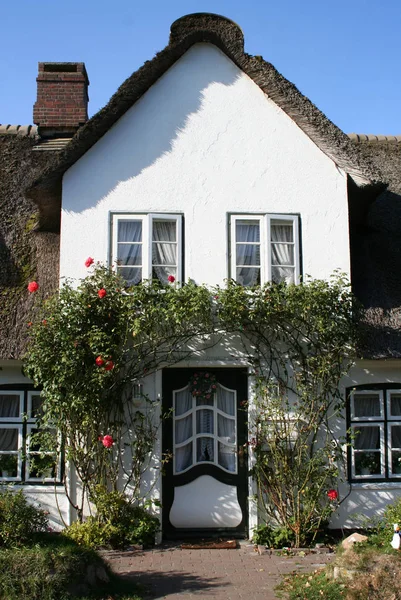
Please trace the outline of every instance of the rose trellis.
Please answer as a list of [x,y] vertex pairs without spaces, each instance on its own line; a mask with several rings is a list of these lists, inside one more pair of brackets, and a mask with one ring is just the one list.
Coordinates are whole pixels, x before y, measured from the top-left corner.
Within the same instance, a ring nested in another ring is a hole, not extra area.
[[[29,326],[30,341],[25,361],[25,372],[43,391],[44,409],[41,426],[59,428],[66,458],[72,461],[83,483],[83,496],[77,510],[81,515],[85,495],[95,499],[99,483],[106,489],[116,489],[120,480],[138,499],[141,477],[160,431],[152,410],[138,411],[132,404],[132,386],[157,369],[189,359],[194,351],[198,353],[221,341],[231,357],[245,359],[253,369],[255,405],[249,413],[250,440],[255,462],[252,474],[258,486],[257,500],[262,504],[269,523],[287,529],[298,543],[312,537],[338,503],[336,484],[341,453],[332,425],[341,415],[343,401],[338,392],[338,384],[353,358],[355,304],[346,279],[336,273],[330,281],[310,280],[299,285],[269,284],[246,289],[229,280],[225,286],[212,289],[190,283],[179,287],[172,278],[165,287],[157,282],[145,282],[129,289],[115,272],[87,258],[88,276],[76,287],[69,281],[38,311]],[[210,400],[218,387],[212,370],[194,373],[188,389],[194,398]],[[36,281],[27,286],[31,294],[40,288]]]

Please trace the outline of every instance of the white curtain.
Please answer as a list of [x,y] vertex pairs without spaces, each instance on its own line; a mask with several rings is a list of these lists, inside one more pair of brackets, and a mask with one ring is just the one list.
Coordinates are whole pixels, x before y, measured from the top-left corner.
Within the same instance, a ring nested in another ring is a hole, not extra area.
[[193,453],[192,448],[192,441],[190,443],[180,448],[176,448],[175,453],[175,472],[177,473],[181,472],[185,470],[192,465],[192,457]]
[[380,427],[376,426],[360,426],[355,429],[355,434],[354,448],[357,450],[371,450],[380,449]]
[[10,427],[6,429],[0,428],[0,451],[18,451],[18,429]]
[[0,420],[3,418],[11,418],[20,419],[20,399],[19,395],[11,394],[0,394]]
[[381,417],[380,404],[380,397],[376,394],[365,395],[360,394],[356,394],[353,398],[354,408],[354,417]]
[[118,247],[117,252],[118,272],[122,275],[129,285],[137,285],[142,279],[142,221],[127,220],[127,221],[120,220],[118,223]]
[[253,286],[260,282],[260,226],[258,221],[245,220],[236,222],[236,282],[246,287]]
[[162,283],[167,284],[169,275],[177,277],[177,248],[176,221],[153,221],[152,261],[153,268],[157,277]]
[[231,472],[235,472],[236,468],[236,443],[235,416],[236,409],[235,396],[233,391],[227,390],[218,384],[216,394],[217,408],[228,416],[218,414],[217,418],[218,428],[218,464]]
[[271,241],[272,263],[271,267],[272,271],[272,280],[276,283],[284,281],[289,284],[294,282],[295,269],[294,262],[293,225],[277,224],[271,223]]
[[401,395],[399,395],[391,394],[391,416],[396,416],[401,418]]

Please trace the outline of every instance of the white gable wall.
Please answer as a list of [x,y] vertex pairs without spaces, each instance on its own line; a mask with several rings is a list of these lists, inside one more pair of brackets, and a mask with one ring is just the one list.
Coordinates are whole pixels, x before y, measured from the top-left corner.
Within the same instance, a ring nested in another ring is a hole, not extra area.
[[83,157],[66,172],[63,182],[61,256],[61,276],[85,277],[84,261],[89,255],[100,261],[109,260],[109,234],[110,212],[156,212],[183,213],[185,218],[185,278],[208,284],[222,283],[228,275],[227,217],[228,213],[295,213],[301,215],[303,273],[326,279],[337,267],[349,274],[349,252],[346,177],[293,122],[288,116],[269,99],[252,80],[241,71],[217,48],[208,44],[198,44],[190,49]]

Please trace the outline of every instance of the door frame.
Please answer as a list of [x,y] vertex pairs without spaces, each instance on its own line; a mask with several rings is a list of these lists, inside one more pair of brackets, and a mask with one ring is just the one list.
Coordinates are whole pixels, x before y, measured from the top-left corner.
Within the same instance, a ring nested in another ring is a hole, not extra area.
[[[173,459],[168,460],[163,467],[162,476],[162,534],[164,539],[172,539],[194,537],[221,537],[246,538],[248,534],[248,473],[247,454],[245,450],[248,435],[247,428],[248,371],[246,367],[184,367],[164,368],[162,374],[162,411],[164,416],[162,427],[162,456],[172,455],[173,446],[172,390],[182,388],[182,378],[186,377],[187,381],[196,372],[209,372],[215,375],[218,383],[237,391],[237,441],[238,473],[234,476],[215,465],[201,464],[194,467],[180,475],[173,475]],[[202,475],[210,475],[220,482],[231,485],[233,477],[238,478],[237,495],[243,516],[241,523],[236,528],[176,528],[169,522],[169,517],[174,498],[174,488],[190,483]]]

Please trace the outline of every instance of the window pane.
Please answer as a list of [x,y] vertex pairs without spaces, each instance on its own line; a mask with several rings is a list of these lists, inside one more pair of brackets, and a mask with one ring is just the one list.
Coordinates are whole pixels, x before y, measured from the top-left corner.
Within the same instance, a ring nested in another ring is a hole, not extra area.
[[260,284],[260,267],[242,267],[236,269],[236,282],[241,285],[245,287],[249,287]]
[[272,265],[294,265],[294,246],[287,244],[272,244]]
[[199,406],[205,405],[212,406],[214,405],[214,397],[212,394],[210,398],[202,397],[197,397],[196,400],[196,405]]
[[18,451],[18,434],[19,430],[16,428],[0,428],[0,451]]
[[118,220],[118,242],[142,242],[142,220]]
[[183,414],[192,408],[192,397],[188,389],[186,389],[175,393],[175,415],[177,416]]
[[179,444],[185,441],[192,436],[193,432],[192,431],[192,413],[186,417],[179,419],[175,420],[175,444]]
[[117,263],[122,266],[127,265],[142,265],[142,244],[118,244],[117,253]]
[[18,477],[18,455],[12,454],[0,454],[0,469],[1,477]]
[[354,412],[354,417],[362,418],[365,417],[381,417],[381,407],[380,398],[378,394],[366,394],[356,394],[353,396]]
[[177,223],[175,220],[171,221],[167,220],[161,220],[159,221],[153,220],[153,241],[170,242],[177,242],[177,235],[176,228]]
[[175,266],[177,263],[177,244],[171,244],[153,243],[152,264],[157,265],[168,265]]
[[20,396],[13,394],[0,394],[0,418],[20,418]]
[[280,222],[271,220],[271,242],[294,242],[293,228],[293,224],[280,224]]
[[367,449],[371,450],[376,449],[380,449],[380,426],[365,426],[363,427],[353,428],[355,433],[354,446],[355,449]]
[[260,265],[260,245],[241,244],[237,244],[236,251],[236,265],[256,266]]
[[235,414],[235,396],[234,392],[224,389],[219,385],[217,389],[217,406],[219,409],[227,414],[234,416]]
[[401,425],[393,425],[391,428],[391,447],[393,448],[397,448],[401,449]]
[[28,416],[31,418],[38,418],[42,416],[43,415],[42,404],[43,404],[41,396],[39,394],[35,395],[31,395],[31,414]]
[[214,462],[214,442],[212,438],[203,437],[205,438],[197,438],[197,462],[209,462],[207,461]]
[[288,284],[295,283],[295,269],[292,267],[282,267],[272,266],[272,281],[275,283],[285,282]]
[[197,433],[209,433],[214,434],[214,414],[212,410],[205,409],[197,410],[196,419],[196,427]]
[[118,272],[126,281],[128,286],[137,285],[142,279],[142,268],[132,267],[134,268],[126,267],[118,267]]
[[355,469],[356,475],[381,475],[381,456],[379,452],[359,452],[355,454]]
[[391,416],[401,416],[401,394],[391,394],[390,403],[390,412]]
[[218,445],[218,464],[224,468],[234,473],[236,469],[236,458],[235,449],[219,442]]
[[192,441],[190,443],[180,448],[175,449],[175,469],[177,473],[183,471],[192,465]]
[[391,469],[393,474],[401,474],[401,451],[393,451],[392,454]]
[[253,220],[236,220],[236,242],[260,242],[260,226],[259,221]]
[[235,420],[223,416],[218,413],[218,437],[223,439],[223,441],[230,443],[235,443]]

